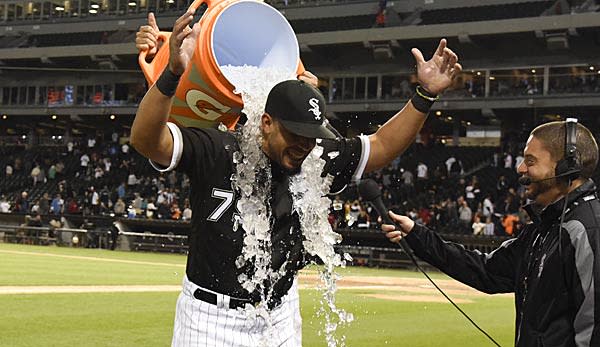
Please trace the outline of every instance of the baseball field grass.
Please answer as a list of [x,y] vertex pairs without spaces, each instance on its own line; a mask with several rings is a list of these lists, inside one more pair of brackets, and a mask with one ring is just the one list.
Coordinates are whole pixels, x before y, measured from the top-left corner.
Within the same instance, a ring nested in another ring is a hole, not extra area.
[[[20,347],[29,346],[170,346],[175,304],[185,268],[185,256],[177,255],[17,245],[0,243],[0,346]],[[339,270],[343,277],[339,284],[336,301],[340,307],[354,314],[355,322],[338,330],[340,335],[346,335],[346,346],[493,346],[490,342],[424,281],[418,272],[351,267]],[[512,346],[514,328],[513,296],[490,296],[478,293],[455,282],[440,274],[433,273],[432,277],[457,300],[462,308],[503,346]],[[319,299],[321,294],[316,289],[318,267],[312,267],[302,272],[300,279],[304,346],[327,346],[321,333],[323,325],[315,313],[320,306]]]

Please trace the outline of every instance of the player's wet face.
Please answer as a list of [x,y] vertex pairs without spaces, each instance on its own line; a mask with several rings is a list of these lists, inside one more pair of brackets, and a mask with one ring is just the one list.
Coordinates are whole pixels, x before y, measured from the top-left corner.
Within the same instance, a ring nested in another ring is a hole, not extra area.
[[275,161],[285,169],[294,173],[298,172],[302,163],[315,146],[316,142],[315,138],[308,138],[294,134],[283,127],[281,123],[275,121],[272,131],[264,134],[265,138],[264,151],[270,159]]

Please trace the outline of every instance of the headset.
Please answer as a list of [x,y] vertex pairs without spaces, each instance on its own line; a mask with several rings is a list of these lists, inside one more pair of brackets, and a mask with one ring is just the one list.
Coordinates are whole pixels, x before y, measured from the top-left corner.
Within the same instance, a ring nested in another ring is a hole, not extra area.
[[576,143],[578,120],[575,118],[567,118],[565,122],[565,137],[564,158],[558,161],[555,170],[555,176],[562,179],[564,181],[571,182],[580,177],[581,171],[581,165],[578,156]]
[[[567,183],[568,190],[569,188],[574,180],[580,177],[581,171],[581,165],[578,156],[576,143],[578,120],[575,118],[567,118],[565,122],[565,141],[564,158],[557,162],[555,170],[555,176]],[[567,191],[563,199],[564,199],[563,207],[560,219],[559,230],[559,255],[561,259],[563,258],[562,253],[562,229],[568,201],[569,191]]]

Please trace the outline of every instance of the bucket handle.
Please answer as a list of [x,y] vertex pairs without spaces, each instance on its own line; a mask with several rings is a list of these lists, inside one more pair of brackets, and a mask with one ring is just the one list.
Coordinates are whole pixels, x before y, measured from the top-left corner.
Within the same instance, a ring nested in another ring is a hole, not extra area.
[[302,75],[306,70],[302,61],[300,60],[302,59],[298,59],[298,66],[296,72],[296,77],[298,77]]
[[[148,54],[148,50],[141,50],[138,57],[138,62],[143,72],[145,77],[149,84],[154,84],[162,72],[162,71],[168,64],[169,54],[166,54],[163,56],[167,58],[165,62],[158,61],[163,59],[156,59],[159,58],[158,49],[154,58],[151,62],[147,62],[146,58]],[[168,43],[171,33],[167,32],[160,31],[157,39],[160,43],[162,40],[163,46]],[[168,46],[164,49],[168,50]]]
[[208,8],[212,7],[214,0],[194,0],[188,9],[197,9],[205,2]]

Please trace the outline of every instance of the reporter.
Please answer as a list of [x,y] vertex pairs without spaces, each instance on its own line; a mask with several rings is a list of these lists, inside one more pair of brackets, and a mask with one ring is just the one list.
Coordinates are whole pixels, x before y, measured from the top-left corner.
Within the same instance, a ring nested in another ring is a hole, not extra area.
[[[565,122],[551,122],[537,127],[531,133],[525,149],[525,159],[517,169],[522,176],[520,182],[527,187],[526,194],[532,203],[524,207],[532,220],[517,237],[505,241],[499,248],[488,254],[465,249],[462,245],[445,241],[433,231],[403,216],[389,212],[399,229],[391,225],[381,226],[391,242],[398,242],[404,237],[417,256],[453,278],[485,293],[515,293],[516,321],[515,346],[600,346],[600,275],[600,209],[596,184],[590,179],[598,163],[598,146],[591,132],[583,125],[575,123],[574,156],[564,155],[570,147],[566,138],[570,136]],[[564,212],[564,223],[560,223]]]

